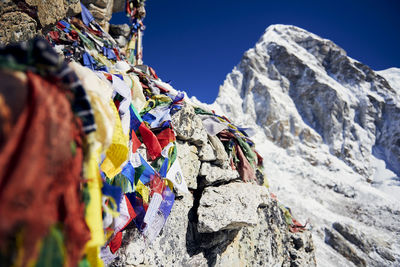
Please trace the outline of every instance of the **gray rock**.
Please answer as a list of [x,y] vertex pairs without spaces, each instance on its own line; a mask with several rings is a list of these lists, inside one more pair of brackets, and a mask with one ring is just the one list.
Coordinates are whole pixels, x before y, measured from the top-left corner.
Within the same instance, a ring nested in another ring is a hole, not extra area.
[[[316,266],[315,255],[315,251],[310,232],[299,233],[295,234],[290,233],[284,219],[284,216],[276,201],[270,199],[266,207],[258,209],[258,223],[254,226],[244,227],[239,230],[223,231],[215,233],[222,240],[221,234],[224,233],[226,240],[208,250],[209,262],[216,266]],[[296,246],[293,240],[301,240],[296,242],[304,244],[300,247]],[[209,240],[209,243],[214,243],[214,240]],[[207,242],[203,239],[202,242]]]
[[357,254],[356,250],[340,235],[337,233],[326,228],[325,231],[325,242],[328,244],[339,253],[344,257],[353,263],[357,266],[366,266],[366,260]]
[[128,24],[110,24],[109,33],[112,37],[117,37],[121,35],[125,37],[128,37],[130,33],[130,28]]
[[335,184],[333,188],[334,192],[341,194],[348,198],[352,198],[356,197],[356,193],[354,187],[350,186],[347,186],[343,184],[339,183],[340,184]]
[[197,220],[194,211],[197,200],[186,194],[183,199],[177,200],[163,230],[153,243],[147,247],[142,237],[136,229],[127,230],[117,257],[112,266],[213,266],[316,266],[315,257],[315,251],[310,232],[293,234],[289,232],[282,210],[278,206],[277,202],[267,197],[264,207],[256,208],[255,217],[255,224],[251,226],[245,226],[239,229],[226,230],[210,233],[197,233]]
[[235,170],[229,169],[222,169],[207,162],[202,162],[199,174],[202,178],[203,179],[200,179],[202,187],[203,186],[207,186],[218,183],[225,183],[234,180],[239,179],[240,177],[239,173]]
[[201,119],[195,114],[193,107],[186,103],[185,103],[180,111],[174,114],[171,121],[177,138],[183,140],[188,141],[199,146],[207,143],[207,133],[203,126]]
[[384,247],[380,247],[380,246],[376,248],[376,251],[382,258],[387,260],[391,262],[395,262],[396,260],[396,259],[389,250],[390,249],[388,249]]
[[231,183],[226,185],[222,185],[218,187],[206,187],[204,190],[200,200],[198,211],[198,229],[199,233],[209,233],[227,229],[239,229],[244,226],[253,225],[257,224],[257,208],[261,205],[266,205],[268,202],[268,190],[264,187],[246,183]]
[[367,253],[367,254],[373,250],[372,242],[370,242],[366,235],[362,233],[361,233],[356,229],[349,225],[345,225],[338,222],[336,222],[332,224],[333,229],[334,229],[340,233],[343,237],[353,244],[359,248],[365,253]]
[[197,150],[196,146],[189,144],[185,142],[178,141],[177,142],[177,160],[179,160],[188,188],[193,189],[197,189],[197,176],[198,176],[201,164],[197,155],[198,150]]
[[216,160],[216,157],[215,152],[212,146],[208,143],[207,143],[200,147],[199,152],[198,154],[201,161],[212,161]]
[[226,151],[225,150],[224,146],[218,137],[208,135],[209,140],[215,152],[216,156],[215,164],[221,166],[225,166],[229,165],[229,157]]
[[112,16],[113,10],[113,0],[82,0],[82,2],[88,9],[92,14],[98,24],[103,27],[104,30],[108,32],[109,28],[109,22]]
[[190,194],[185,196],[180,200],[176,200],[171,212],[163,229],[159,236],[155,239],[151,245],[147,244],[136,228],[127,230],[123,240],[122,246],[118,253],[118,257],[112,266],[193,266],[190,264],[196,264],[196,266],[207,266],[207,259],[201,253],[193,257],[187,252],[186,245],[187,241],[186,238],[188,226],[188,215],[193,203],[193,198]]

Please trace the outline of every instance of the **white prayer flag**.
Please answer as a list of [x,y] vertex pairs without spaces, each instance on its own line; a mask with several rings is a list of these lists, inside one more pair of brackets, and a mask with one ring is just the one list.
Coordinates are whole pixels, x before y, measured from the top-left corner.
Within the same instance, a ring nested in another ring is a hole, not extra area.
[[185,193],[189,193],[188,188],[181,169],[178,159],[177,158],[170,168],[166,176],[167,179],[171,181],[178,190],[183,192]]

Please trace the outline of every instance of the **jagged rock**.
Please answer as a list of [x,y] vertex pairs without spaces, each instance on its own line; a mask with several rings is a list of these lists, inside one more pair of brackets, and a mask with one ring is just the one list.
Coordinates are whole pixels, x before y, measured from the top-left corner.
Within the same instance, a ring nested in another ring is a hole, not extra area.
[[110,35],[114,38],[120,48],[124,48],[127,45],[130,32],[130,28],[128,24],[120,24],[116,25],[114,24],[110,24],[109,27],[109,31]]
[[343,237],[353,244],[360,248],[363,252],[368,254],[368,253],[372,251],[373,247],[371,242],[368,239],[363,233],[359,233],[356,229],[349,225],[345,225],[338,222],[334,222],[332,226],[335,230],[339,232]]
[[12,42],[17,42],[29,40],[46,28],[68,15],[70,16],[78,14],[81,10],[80,3],[78,0],[73,0],[69,1],[65,0],[53,0],[55,1],[32,0],[20,1],[4,0],[0,2],[0,43],[5,44]]
[[326,228],[325,231],[325,242],[328,244],[339,253],[344,257],[355,264],[357,266],[366,266],[366,260],[359,256],[355,250],[350,245],[342,236]]
[[113,11],[113,7],[114,1],[112,0],[82,0],[82,3],[86,6],[98,23],[102,26],[104,30],[108,32],[109,26],[109,22],[112,16]]
[[[294,234],[289,232],[282,210],[278,207],[277,202],[267,197],[264,202],[265,207],[255,208],[255,224],[251,226],[245,226],[240,229],[226,230],[210,233],[198,233],[197,228],[197,221],[195,212],[197,200],[186,194],[182,200],[176,200],[164,229],[150,247],[146,249],[144,241],[136,229],[131,229],[127,231],[123,239],[123,243],[117,258],[111,266],[211,266],[316,266],[314,246],[309,232]],[[294,239],[301,240],[303,246],[295,245]]]
[[[211,264],[217,266],[316,266],[315,257],[315,249],[309,232],[297,234],[290,233],[284,219],[284,215],[277,205],[275,201],[269,199],[267,206],[258,210],[258,223],[254,226],[244,227],[237,231],[233,237],[228,235],[234,233],[234,230],[226,233],[228,241],[214,247],[210,250],[207,250]],[[303,246],[296,249],[296,245],[291,241],[294,239],[301,240]]]
[[171,121],[177,138],[183,140],[188,141],[192,143],[200,146],[207,143],[207,133],[203,126],[201,119],[196,115],[192,106],[185,103],[180,111],[174,114]]
[[391,262],[395,262],[396,260],[396,259],[387,248],[378,246],[376,249],[376,251],[382,258],[387,260]]
[[72,10],[76,12],[75,15],[81,11],[79,1],[75,0],[74,1],[54,0],[48,1],[50,0],[26,0],[25,2],[29,5],[37,8],[37,14],[40,24],[44,27],[48,25],[55,24],[59,20],[65,17],[68,11]]
[[199,174],[202,178],[200,181],[202,186],[206,186],[211,185],[217,183],[225,183],[230,181],[235,180],[240,178],[239,174],[236,170],[228,169],[221,169],[220,167],[214,166],[207,162],[202,162]]
[[119,36],[115,38],[114,38],[120,48],[125,48],[128,43],[128,39],[123,36]]
[[257,222],[257,208],[261,205],[266,205],[268,202],[268,190],[264,187],[246,183],[231,183],[226,185],[222,185],[218,187],[206,187],[204,190],[200,200],[198,211],[198,231],[201,233],[208,233],[215,232],[226,229],[239,229],[246,225],[255,225]]
[[196,146],[181,142],[178,139],[177,144],[177,160],[179,160],[188,188],[193,189],[197,189],[197,177],[199,173],[201,163],[197,154],[198,150],[197,150]]
[[208,143],[207,143],[202,146],[201,146],[199,150],[199,154],[198,154],[201,161],[212,161],[216,160],[216,155],[212,146]]
[[176,200],[166,223],[161,233],[153,242],[150,246],[146,245],[144,239],[136,228],[127,230],[123,240],[122,246],[118,253],[118,257],[112,266],[194,266],[190,264],[196,264],[196,266],[207,266],[207,259],[200,254],[195,257],[191,257],[186,249],[187,241],[185,237],[187,235],[189,210],[193,207],[193,198],[190,194],[185,196],[180,200]]
[[229,165],[229,157],[226,151],[225,150],[224,146],[218,137],[208,135],[209,140],[214,150],[216,159],[214,162],[216,165],[225,167],[225,166]]
[[112,13],[113,11],[113,13],[125,11],[125,9],[126,1],[124,0],[114,0],[113,7]]
[[128,24],[117,24],[119,25],[114,24],[110,24],[109,32],[112,37],[113,37],[121,36],[128,37],[130,33],[130,28]]
[[5,14],[0,17],[0,43],[18,42],[27,40],[32,39],[36,34],[37,30],[37,22],[31,17],[24,13],[20,12],[10,12]]
[[334,192],[341,194],[342,194],[346,197],[350,198],[354,198],[356,195],[356,191],[355,193],[354,187],[344,185],[339,183],[340,184],[335,184],[333,188]]

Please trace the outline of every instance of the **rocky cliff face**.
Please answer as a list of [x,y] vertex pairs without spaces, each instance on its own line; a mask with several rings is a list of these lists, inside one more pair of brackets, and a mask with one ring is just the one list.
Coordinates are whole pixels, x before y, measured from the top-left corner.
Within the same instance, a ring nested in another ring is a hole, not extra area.
[[178,157],[187,183],[191,193],[178,196],[163,231],[151,245],[147,244],[136,228],[126,231],[118,258],[110,265],[115,266],[297,266],[315,266],[314,246],[309,230],[302,233],[291,233],[285,220],[285,216],[277,201],[270,197],[269,190],[265,187],[250,183],[243,183],[237,171],[231,169],[228,158],[223,145],[217,137],[208,136],[199,116],[195,114],[192,105],[188,102],[182,110],[175,115],[172,120],[178,141]]
[[59,20],[67,16],[71,16],[80,13],[81,9],[79,0],[54,0],[50,1],[36,0],[28,0],[24,1],[20,0],[4,0],[0,2],[0,44],[6,44],[12,42],[16,42],[25,41],[31,39],[36,35],[41,33],[43,29],[51,25],[54,25]]
[[400,164],[400,95],[395,71],[387,72],[375,72],[367,66],[347,56],[345,51],[330,41],[293,26],[275,25],[269,27],[254,47],[246,52],[241,61],[225,79],[213,108],[234,119],[234,123],[252,125],[259,130],[255,140],[265,159],[265,167],[272,189],[286,203],[295,208],[294,213],[304,220],[308,218],[312,224],[317,250],[317,261],[321,266],[368,265],[395,265],[400,263],[399,242],[400,224],[397,218],[400,213],[400,207],[398,203]]
[[[80,0],[2,0],[0,3],[0,44],[6,44],[12,42],[18,42],[32,39],[35,35],[40,34],[48,27],[67,16],[72,16],[81,13]],[[113,12],[119,12],[124,10],[124,5],[125,1],[121,0],[87,0],[82,2],[87,6],[101,26],[108,30],[108,22],[111,18]]]

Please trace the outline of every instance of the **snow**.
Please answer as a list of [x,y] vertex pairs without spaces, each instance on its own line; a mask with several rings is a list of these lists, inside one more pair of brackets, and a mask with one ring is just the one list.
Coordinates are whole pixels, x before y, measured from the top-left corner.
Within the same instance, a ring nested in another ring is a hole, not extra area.
[[376,73],[384,77],[389,83],[392,88],[396,90],[399,95],[400,93],[400,68],[393,68],[395,67],[384,70],[378,71]]

